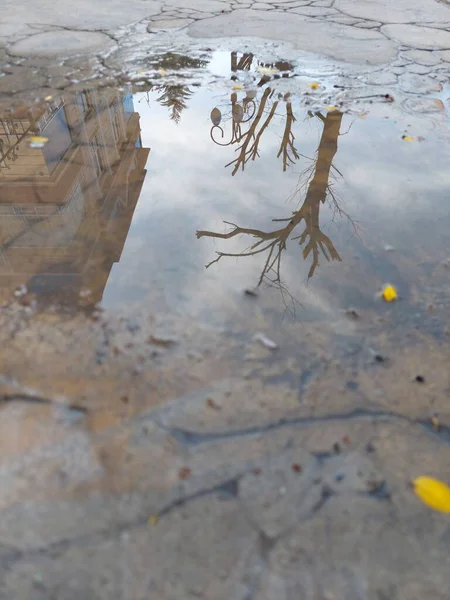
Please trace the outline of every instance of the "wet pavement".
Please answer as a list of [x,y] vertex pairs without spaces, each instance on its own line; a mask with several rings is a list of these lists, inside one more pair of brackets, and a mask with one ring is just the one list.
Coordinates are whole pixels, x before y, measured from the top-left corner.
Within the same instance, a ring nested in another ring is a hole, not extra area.
[[[87,86],[78,80],[62,93],[53,87],[1,97],[0,162],[1,325],[0,382],[3,402],[0,543],[0,598],[68,598],[288,600],[411,600],[448,598],[450,529],[447,516],[433,512],[416,499],[408,483],[420,474],[449,481],[450,449],[450,347],[449,142],[448,119],[450,91],[444,65],[446,50],[401,50],[402,71],[357,72],[308,55],[227,51],[202,47],[186,55],[171,51],[130,62],[118,86]],[[395,286],[399,298],[388,304],[380,295],[386,283]]]

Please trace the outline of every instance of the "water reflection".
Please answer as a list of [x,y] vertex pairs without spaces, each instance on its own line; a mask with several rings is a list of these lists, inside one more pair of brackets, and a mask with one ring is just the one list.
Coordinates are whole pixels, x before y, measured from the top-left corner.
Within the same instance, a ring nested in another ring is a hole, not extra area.
[[[112,90],[102,91],[90,90],[69,99],[52,99],[43,105],[16,112],[13,116],[2,115],[0,121],[0,286],[4,296],[25,280],[29,291],[40,298],[79,304],[94,304],[101,299],[112,265],[120,258],[146,173],[145,166],[150,149],[141,148],[139,115],[134,109],[132,96]],[[49,139],[41,148],[31,147],[27,140],[31,132]]]
[[[152,306],[165,311],[169,306],[193,315],[217,314],[238,288],[265,283],[278,289],[265,295],[265,301],[278,304],[280,295],[308,304],[311,291],[328,306],[367,301],[366,289],[375,290],[387,280],[401,286],[406,267],[394,263],[400,253],[379,252],[386,245],[415,250],[415,264],[443,258],[437,245],[445,247],[443,196],[448,188],[448,173],[442,165],[446,156],[429,138],[430,155],[424,153],[425,144],[404,143],[404,123],[380,118],[359,119],[346,136],[350,118],[335,108],[307,112],[298,96],[278,92],[272,84],[257,87],[265,70],[289,74],[290,64],[265,64],[252,54],[221,54],[228,78],[238,76],[240,81],[215,82],[200,88],[175,76],[181,58],[169,54],[154,58],[154,67],[168,70],[148,89],[140,84],[134,99],[127,91],[88,90],[71,97],[56,97],[13,113],[0,114],[0,296],[6,297],[23,284],[44,303],[94,306],[100,299],[105,308],[150,298]],[[431,236],[416,236],[425,201],[433,204]],[[363,241],[354,236],[353,218],[367,230]],[[40,148],[28,145],[32,134],[49,138]],[[186,69],[202,68],[204,61],[189,58]],[[145,179],[149,147],[153,147],[149,167],[153,174]],[[341,216],[341,227],[327,227]],[[334,166],[339,146],[340,172]],[[422,241],[423,253],[409,235]],[[324,266],[344,261],[338,270]],[[424,164],[433,177],[423,178]],[[310,290],[303,284],[314,276]],[[344,196],[351,218],[343,209]]]
[[[239,103],[237,93],[232,93],[230,97],[231,110],[227,119],[231,124],[231,135],[229,141],[223,141],[225,137],[224,129],[221,125],[223,118],[222,112],[216,106],[211,112],[210,118],[213,125],[209,134],[215,144],[223,146],[237,145],[236,151],[239,156],[225,166],[227,167],[233,165],[232,173],[233,177],[240,168],[243,172],[249,159],[253,161],[259,156],[259,145],[262,137],[276,114],[279,116],[277,109],[284,105],[284,128],[277,157],[282,158],[283,172],[289,165],[293,165],[300,156],[295,145],[295,136],[292,130],[292,126],[296,121],[293,111],[291,98],[290,94],[278,95],[274,101],[275,91],[267,87],[259,99],[256,92],[252,90],[246,92],[244,97]],[[244,131],[242,125],[250,122],[248,127]],[[216,131],[220,131],[221,137],[217,136]]]
[[[332,163],[338,148],[338,142],[343,114],[336,109],[324,115],[317,111],[314,116],[322,123],[323,127],[316,157],[311,166],[301,176],[291,199],[297,202],[298,207],[290,217],[271,219],[277,223],[286,223],[285,226],[266,231],[249,227],[244,227],[225,221],[233,229],[226,233],[201,230],[196,232],[197,238],[208,237],[220,239],[229,239],[238,236],[248,236],[257,240],[246,251],[238,253],[217,252],[217,258],[206,264],[207,269],[225,257],[243,258],[259,254],[264,255],[264,263],[257,285],[260,286],[264,282],[278,286],[283,292],[287,291],[282,281],[281,272],[282,256],[287,247],[288,240],[297,241],[302,248],[303,259],[312,259],[308,274],[308,279],[314,275],[321,255],[328,261],[342,261],[332,241],[320,228],[320,207],[329,199],[334,205],[335,209],[342,214],[337,198],[332,189],[331,180]],[[251,134],[246,136],[239,150],[239,157],[229,165],[234,163],[233,176],[241,164],[243,169],[245,161],[256,158],[259,139],[272,118],[274,113],[275,102],[257,134],[257,117],[253,123]],[[299,156],[293,144],[295,138],[291,129],[294,118],[291,103],[287,101],[284,132],[278,156],[283,155],[283,171],[288,161],[294,162],[288,152],[289,147],[295,158]],[[270,90],[266,90],[261,100],[258,116],[262,114],[261,108],[270,96]],[[306,191],[304,199],[301,198],[304,189]],[[303,231],[297,231],[302,224]]]
[[[158,93],[157,102],[168,109],[170,119],[178,124],[180,121],[182,112],[186,109],[187,104],[193,93],[192,88],[188,85],[176,83],[163,83],[161,84],[148,82],[147,100],[149,100],[149,92],[154,91]],[[204,68],[209,63],[205,60],[186,56],[171,52],[153,57],[150,61],[150,65],[158,69],[163,73],[173,70],[179,70],[186,71]]]

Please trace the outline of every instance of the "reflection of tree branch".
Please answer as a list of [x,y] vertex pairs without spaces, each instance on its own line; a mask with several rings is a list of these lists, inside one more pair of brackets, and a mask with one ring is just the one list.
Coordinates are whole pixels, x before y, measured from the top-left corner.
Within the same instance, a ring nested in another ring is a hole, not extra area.
[[243,171],[246,163],[251,159],[255,161],[255,157],[259,156],[258,151],[259,143],[262,135],[272,119],[275,113],[278,101],[273,104],[267,117],[258,133],[256,133],[260,121],[263,115],[271,91],[269,88],[265,90],[260,102],[257,113],[248,130],[240,137],[238,141],[244,140],[238,148],[239,153],[238,158],[230,162],[226,166],[234,165],[232,175],[234,176],[241,166]]
[[[286,105],[286,117],[285,128],[279,152],[278,151],[277,158],[283,155],[283,171],[286,171],[288,162],[294,164],[299,157],[299,154],[294,145],[295,137],[292,131],[292,125],[296,120],[292,110],[292,105],[290,101]],[[292,158],[289,153],[289,149],[294,157]]]
[[[304,222],[304,229],[301,234],[292,239],[296,239],[303,248],[303,259],[313,256],[307,279],[312,277],[319,263],[320,252],[326,260],[342,261],[330,238],[321,231],[319,220],[320,207],[325,201],[330,190],[329,181],[332,164],[338,146],[337,142],[342,118],[342,114],[338,111],[331,111],[323,120],[324,125],[320,141],[314,170],[307,189],[305,198],[300,208],[293,213],[292,217],[281,219],[273,219],[274,222],[287,222],[286,226],[270,231],[263,231],[258,229],[241,227],[233,223],[225,222],[233,227],[231,231],[224,233],[197,230],[197,238],[208,237],[227,239],[242,235],[249,235],[258,240],[246,251],[239,253],[217,252],[217,258],[206,265],[207,269],[223,257],[243,257],[267,252],[267,257],[258,282],[258,286],[266,279],[271,283],[277,285],[284,290],[281,281],[281,259],[282,253],[286,248],[287,242],[293,232],[300,223]],[[285,133],[290,131],[290,125],[286,124]],[[337,197],[332,195],[334,203]],[[287,141],[292,141],[288,134]]]

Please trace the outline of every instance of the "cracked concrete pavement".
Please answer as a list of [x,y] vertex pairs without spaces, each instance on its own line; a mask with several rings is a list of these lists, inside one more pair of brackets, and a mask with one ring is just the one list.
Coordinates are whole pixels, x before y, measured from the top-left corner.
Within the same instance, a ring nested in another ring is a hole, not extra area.
[[[400,0],[394,3],[384,0],[275,0],[268,2],[209,0],[175,0],[168,2],[133,0],[125,4],[118,1],[77,2],[75,11],[68,2],[15,2],[8,0],[0,28],[0,58],[2,62],[0,85],[0,94],[30,90],[43,94],[55,89],[65,89],[78,82],[127,76],[142,57],[161,52],[164,47],[181,53],[204,48],[214,40],[214,46],[234,44],[233,50],[265,40],[279,42],[271,48],[275,54],[281,50],[292,55],[299,51],[312,58],[321,55],[340,67],[341,73],[383,71],[384,82],[405,73],[405,65],[416,69],[415,75],[429,75],[420,69],[425,65],[432,67],[432,78],[440,84],[447,82],[450,59],[450,8],[448,4],[434,0]],[[401,84],[405,91],[423,93],[425,86],[419,76],[409,85]]]
[[[0,428],[3,484],[0,491],[0,598],[31,599],[119,598],[125,600],[233,599],[273,600],[299,598],[306,600],[400,600],[447,599],[450,532],[447,519],[419,504],[407,483],[421,472],[446,478],[450,462],[448,347],[424,334],[389,332],[368,311],[354,330],[362,349],[356,373],[352,346],[333,353],[326,323],[293,323],[288,328],[302,338],[302,345],[263,353],[245,333],[232,337],[193,321],[149,315],[145,306],[118,314],[98,313],[73,319],[52,314],[33,315],[28,306],[12,302],[1,311],[2,417]],[[391,356],[388,365],[368,360],[368,344]],[[410,375],[426,365],[427,384],[419,385]],[[430,420],[430,407],[439,412],[441,424],[437,429]],[[304,371],[309,373],[308,383],[301,383]]]
[[[436,314],[426,313],[419,327],[405,331],[370,309],[351,325],[351,332],[337,349],[326,323],[296,323],[286,326],[297,342],[274,353],[255,344],[236,309],[233,334],[180,317],[151,315],[148,306],[135,306],[121,313],[35,314],[25,301],[14,299],[0,310],[1,485],[0,494],[0,599],[33,600],[65,599],[191,600],[447,600],[450,583],[450,528],[447,517],[430,511],[416,500],[408,484],[415,476],[426,473],[448,481],[450,459],[449,336],[434,335]],[[270,2],[199,0],[167,2],[122,0],[68,2],[7,0],[0,26],[0,100],[6,105],[54,92],[126,80],[156,57],[149,74],[156,77],[159,55],[168,50],[209,54],[211,46],[237,49],[258,44],[286,58],[306,57],[296,71],[317,55],[338,66],[337,82],[405,95],[405,108],[427,113],[443,110],[437,95],[448,83],[450,63],[450,5],[432,0],[274,0]],[[372,347],[389,360],[378,363],[371,352]],[[426,383],[417,383],[414,375],[426,371]]]

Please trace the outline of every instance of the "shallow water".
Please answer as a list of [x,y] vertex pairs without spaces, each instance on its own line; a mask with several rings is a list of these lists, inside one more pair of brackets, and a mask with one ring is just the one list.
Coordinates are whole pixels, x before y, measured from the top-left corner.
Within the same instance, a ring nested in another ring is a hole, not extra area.
[[[303,97],[274,89],[266,79],[290,74],[290,63],[253,67],[239,80],[235,77],[246,60],[231,56],[231,70],[222,53],[216,53],[209,70],[223,76],[228,68],[233,80],[201,86],[162,83],[144,92],[125,90],[90,90],[23,109],[1,120],[3,144],[0,181],[1,282],[3,299],[24,285],[38,305],[118,307],[150,302],[154,311],[173,311],[216,324],[228,321],[246,289],[258,292],[262,304],[274,319],[337,319],[347,308],[376,308],[383,284],[391,283],[398,288],[404,314],[442,301],[448,285],[449,229],[448,193],[450,188],[448,132],[444,121],[402,114],[394,105],[377,98],[368,110],[358,105],[326,106],[320,92],[327,84],[309,83]],[[40,148],[29,147],[32,133],[48,138]],[[162,69],[173,64],[173,57],[162,63]],[[206,61],[196,61],[195,67],[203,67]]]

